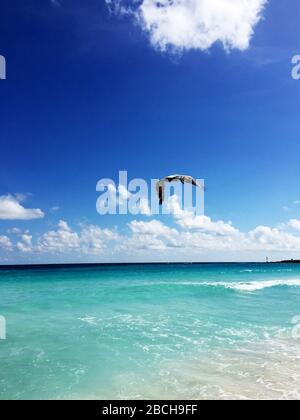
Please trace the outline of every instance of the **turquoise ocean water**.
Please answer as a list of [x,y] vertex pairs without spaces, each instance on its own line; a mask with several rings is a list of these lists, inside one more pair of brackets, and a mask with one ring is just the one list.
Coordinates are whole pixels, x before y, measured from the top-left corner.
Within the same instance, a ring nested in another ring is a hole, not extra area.
[[300,398],[300,327],[300,265],[250,264],[209,264],[205,265],[172,264],[168,265],[121,265],[81,267],[47,268],[0,270],[0,314],[7,319],[7,339],[0,341],[0,399],[137,399],[274,398]]

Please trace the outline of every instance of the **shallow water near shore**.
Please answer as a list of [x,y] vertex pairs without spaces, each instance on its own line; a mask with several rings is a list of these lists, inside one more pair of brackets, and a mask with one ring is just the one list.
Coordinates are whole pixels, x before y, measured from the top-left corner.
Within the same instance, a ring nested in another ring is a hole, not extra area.
[[130,399],[199,399],[300,398],[300,330],[297,326],[297,317],[300,313],[300,266],[291,264],[180,264],[148,265],[116,265],[89,267],[40,268],[0,270],[0,315],[5,316],[7,324],[7,340],[0,340],[0,399]]

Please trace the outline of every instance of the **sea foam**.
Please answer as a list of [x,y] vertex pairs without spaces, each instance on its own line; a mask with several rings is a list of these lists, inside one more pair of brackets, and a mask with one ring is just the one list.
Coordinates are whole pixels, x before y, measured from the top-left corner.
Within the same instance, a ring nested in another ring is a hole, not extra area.
[[[250,292],[262,290],[268,288],[284,286],[289,287],[296,287],[300,286],[300,279],[291,279],[289,280],[271,280],[259,281],[237,282],[177,282],[173,282],[172,285],[189,286],[221,287],[234,290],[241,291]],[[172,283],[158,283],[159,284],[171,285]]]
[[289,280],[276,280],[260,281],[238,282],[223,282],[205,283],[205,285],[214,286],[222,286],[226,288],[241,291],[251,292],[261,290],[268,288],[283,286],[294,287],[300,286],[300,279],[293,279]]

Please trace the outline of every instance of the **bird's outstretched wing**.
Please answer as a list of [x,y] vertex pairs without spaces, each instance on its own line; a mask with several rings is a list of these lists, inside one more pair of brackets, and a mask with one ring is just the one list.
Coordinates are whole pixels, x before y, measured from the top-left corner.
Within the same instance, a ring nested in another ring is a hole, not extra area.
[[182,184],[187,183],[191,184],[195,186],[204,189],[203,185],[199,184],[196,179],[191,176],[187,175],[181,175],[177,174],[175,175],[170,175],[164,178],[157,182],[156,187],[159,198],[159,202],[161,206],[162,205],[164,200],[164,186],[165,182],[171,182],[180,181]]

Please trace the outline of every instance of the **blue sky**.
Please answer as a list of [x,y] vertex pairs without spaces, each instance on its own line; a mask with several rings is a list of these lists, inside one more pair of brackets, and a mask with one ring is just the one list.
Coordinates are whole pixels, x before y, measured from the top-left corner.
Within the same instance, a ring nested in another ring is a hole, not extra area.
[[[141,1],[131,13],[110,9],[104,0],[23,1],[1,1],[0,32],[0,54],[6,57],[8,79],[0,81],[1,148],[0,161],[0,245],[0,263],[93,261],[234,260],[264,259],[266,255],[276,258],[300,257],[300,221],[299,163],[300,143],[299,108],[300,82],[291,79],[292,57],[300,52],[300,3],[296,0],[269,1],[263,8],[260,21],[250,26],[254,33],[246,46],[243,29],[230,40],[222,25],[216,41],[205,46],[201,37],[184,38],[184,26],[174,35],[174,26],[157,26],[156,32],[147,32],[147,25],[153,18],[149,0]],[[100,216],[96,211],[96,182],[103,177],[117,179],[119,170],[128,170],[130,178],[157,178],[173,173],[187,173],[206,180],[206,219],[197,223],[180,223],[174,217],[124,216]],[[214,222],[228,224],[229,220],[238,232],[235,239],[217,231]],[[218,0],[211,16],[219,15]],[[226,24],[232,33],[230,13]],[[253,0],[254,7],[263,1]]]

